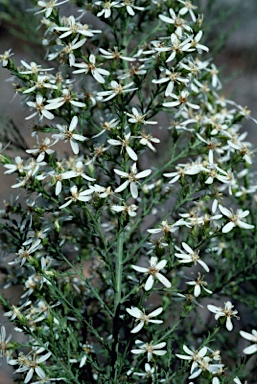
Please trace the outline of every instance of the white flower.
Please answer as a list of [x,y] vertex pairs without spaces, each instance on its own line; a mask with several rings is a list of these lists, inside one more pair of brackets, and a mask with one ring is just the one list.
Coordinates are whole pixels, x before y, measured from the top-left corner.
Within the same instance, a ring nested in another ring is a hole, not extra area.
[[126,212],[130,217],[134,217],[136,216],[136,212],[138,208],[135,204],[128,205],[124,203],[123,204],[125,205],[121,206],[115,205],[111,206],[111,210],[115,212]]
[[[102,102],[105,102],[117,96],[128,92],[132,92],[138,89],[139,88],[129,88],[135,83],[131,82],[123,86],[117,82],[115,81],[111,81],[110,91],[106,91],[98,92],[97,95],[98,99]],[[108,96],[104,98],[103,99],[104,96]]]
[[134,265],[132,265],[132,268],[138,272],[144,273],[145,275],[149,275],[147,279],[144,287],[146,291],[150,291],[153,286],[155,278],[157,278],[166,288],[170,288],[171,284],[169,280],[159,272],[166,266],[167,262],[167,260],[162,260],[158,262],[158,258],[154,256],[152,256],[149,261],[150,266],[147,268]]
[[186,345],[183,345],[183,349],[184,351],[187,355],[176,354],[177,357],[184,360],[188,360],[192,361],[191,372],[190,370],[191,374],[198,366],[198,364],[201,360],[206,354],[208,350],[207,347],[204,347],[199,350],[193,350],[189,349]]
[[47,18],[51,15],[53,10],[55,7],[65,3],[69,1],[70,0],[64,0],[58,3],[56,2],[59,0],[51,0],[47,1],[38,1],[37,5],[41,8],[43,9],[39,11],[34,14],[38,14],[42,12],[45,12],[45,17]]
[[96,0],[95,5],[98,5],[102,7],[102,10],[97,13],[97,17],[104,16],[104,18],[109,18],[111,15],[111,8],[114,7],[114,8],[118,6],[119,6],[119,1],[97,1]]
[[0,62],[2,62],[2,67],[6,67],[8,64],[9,58],[13,55],[15,54],[11,53],[11,49],[7,50],[9,51],[6,51],[2,54],[0,54]]
[[12,337],[12,334],[10,334],[7,338],[6,335],[6,330],[5,326],[2,325],[1,327],[0,340],[0,365],[1,367],[2,360],[5,354],[6,354],[7,360],[8,363],[9,359],[7,352],[8,348],[8,344],[10,341]]
[[118,60],[120,59],[128,61],[134,61],[137,59],[133,58],[124,56],[119,52],[117,47],[114,47],[114,51],[109,50],[111,49],[106,50],[102,48],[99,48],[99,50],[102,54],[102,56],[106,59]]
[[202,279],[200,273],[198,273],[198,277],[193,281],[187,282],[185,283],[192,286],[194,286],[194,296],[197,297],[201,294],[201,288],[203,288],[207,293],[212,294],[212,291],[211,291],[204,287],[207,285],[207,282],[203,280]]
[[234,307],[230,301],[229,301],[225,303],[224,302],[225,306],[224,308],[220,307],[217,307],[213,305],[207,305],[207,307],[211,312],[215,313],[215,319],[217,320],[221,317],[226,317],[226,327],[228,331],[231,331],[233,329],[233,325],[231,319],[232,317],[236,317],[239,321],[239,318],[240,317],[236,316],[238,312],[237,310],[233,310],[233,306]]
[[38,114],[39,114],[39,118],[40,122],[45,116],[45,118],[50,120],[54,119],[54,115],[48,110],[55,109],[55,106],[51,105],[44,105],[43,102],[44,100],[42,95],[38,94],[36,96],[36,101],[34,102],[28,101],[27,104],[30,108],[34,108],[37,110],[29,116],[25,118],[27,120],[32,118]]
[[66,207],[72,203],[72,202],[76,202],[78,200],[84,202],[89,202],[87,201],[91,200],[93,191],[92,189],[88,189],[84,191],[78,192],[78,188],[75,185],[70,188],[71,196],[65,198],[65,200],[67,200],[68,201],[59,207],[61,209]]
[[56,25],[54,28],[55,30],[63,32],[59,37],[61,39],[71,35],[74,33],[80,34],[87,37],[93,37],[95,33],[101,33],[101,30],[90,30],[87,24],[82,25],[81,23],[77,22],[75,18],[71,15],[63,20],[66,26],[60,26],[60,27]]
[[138,159],[138,157],[134,150],[131,148],[130,143],[131,133],[128,133],[127,135],[126,133],[123,139],[119,137],[118,136],[119,140],[111,139],[107,140],[107,141],[110,145],[117,146],[121,146],[121,149],[125,148],[126,151],[129,156],[133,161],[137,161]]
[[135,124],[142,124],[140,123],[146,124],[150,124],[154,125],[158,123],[155,121],[151,121],[145,120],[145,115],[146,117],[147,113],[143,114],[139,114],[139,113],[135,107],[133,107],[132,110],[132,114],[125,112],[126,115],[130,117],[128,120],[128,122]]
[[250,229],[254,228],[254,225],[249,224],[243,221],[242,218],[244,218],[249,215],[250,211],[248,210],[244,211],[241,209],[237,209],[236,215],[231,209],[231,211],[219,204],[219,208],[222,214],[230,219],[230,220],[222,229],[222,233],[227,233],[237,226],[244,229]]
[[155,138],[151,135],[144,132],[141,133],[141,136],[135,137],[140,139],[139,143],[145,146],[146,146],[154,152],[156,152],[156,150],[152,143],[156,144],[160,143],[160,140],[157,138]]
[[196,20],[196,17],[193,11],[195,9],[197,9],[197,6],[194,6],[191,1],[187,0],[177,0],[185,6],[179,10],[179,14],[182,15],[184,15],[189,12],[190,15],[193,22],[197,21]]
[[178,166],[176,166],[176,171],[168,173],[164,173],[163,176],[168,177],[172,177],[172,179],[168,182],[170,183],[174,183],[179,180],[179,178],[183,177],[186,175],[194,175],[199,173],[203,170],[203,166],[201,164],[197,164],[191,163],[193,164],[181,164]]
[[42,72],[49,71],[53,70],[55,68],[51,68],[45,69],[47,68],[41,68],[41,65],[36,64],[35,62],[31,62],[30,64],[27,63],[23,60],[21,60],[22,65],[28,70],[19,71],[20,74],[38,74],[38,72]]
[[163,21],[169,24],[173,24],[176,28],[175,33],[177,36],[182,37],[182,33],[184,29],[185,30],[188,32],[192,32],[192,28],[188,25],[188,22],[181,18],[180,15],[176,15],[176,14],[172,8],[169,9],[170,17],[168,17],[164,15],[159,15],[159,18]]
[[117,188],[116,187],[115,192],[120,192],[126,189],[129,184],[130,186],[130,190],[132,197],[136,199],[138,196],[138,188],[137,183],[138,185],[138,179],[140,179],[149,176],[152,171],[149,169],[137,173],[137,169],[136,164],[135,162],[131,167],[131,169],[130,173],[124,172],[114,168],[114,172],[123,178],[127,178],[129,180],[127,180],[121,185]]
[[151,343],[144,343],[144,342],[140,340],[136,340],[135,343],[138,348],[139,349],[132,349],[131,352],[135,354],[147,353],[147,358],[148,362],[152,360],[153,354],[156,355],[161,356],[166,354],[168,352],[164,350],[162,351],[160,351],[160,349],[165,347],[166,346],[166,342],[162,342],[158,344],[154,345]]
[[[185,253],[174,253],[176,254],[174,255],[180,259],[179,262],[182,263],[192,263],[192,261],[195,265],[198,263],[208,272],[209,272],[209,268],[206,264],[206,263],[201,260],[200,259],[199,255],[199,251],[194,251],[189,245],[184,242],[182,244],[183,249],[187,252]],[[183,252],[183,251],[176,246],[175,248],[180,251]]]
[[110,72],[106,70],[101,68],[97,68],[95,65],[96,60],[94,55],[92,53],[89,57],[88,63],[74,63],[73,66],[82,69],[79,69],[72,72],[75,74],[83,73],[88,74],[86,73],[91,72],[92,75],[95,79],[97,81],[100,83],[105,83],[105,80],[103,76],[101,75],[107,76],[111,73]]
[[141,11],[142,11],[146,8],[142,7],[139,7],[134,5],[134,0],[127,0],[123,2],[119,5],[127,8],[126,9],[126,10],[130,16],[134,16],[135,14],[134,8],[135,9]]
[[49,155],[55,152],[53,149],[51,149],[49,148],[55,144],[56,144],[57,140],[56,139],[53,143],[47,136],[43,141],[41,145],[40,145],[38,141],[38,148],[31,149],[27,149],[26,152],[30,154],[37,155],[38,155],[36,161],[39,162],[43,161],[45,157],[46,154]]
[[165,52],[172,51],[172,52],[166,61],[167,62],[169,62],[175,59],[177,54],[179,53],[186,52],[191,52],[194,50],[191,45],[192,38],[190,37],[186,38],[184,41],[180,41],[178,37],[175,33],[171,33],[171,46],[164,47],[160,46],[161,47],[157,47],[154,49],[158,52]]
[[31,353],[26,356],[25,357],[22,353],[17,359],[13,359],[8,362],[11,365],[15,365],[19,364],[19,368],[14,372],[20,373],[27,372],[24,382],[24,384],[27,384],[32,378],[35,372],[39,377],[44,375],[44,372],[40,365],[40,364],[44,362],[51,356],[51,351],[40,357],[36,356],[45,350],[44,348],[40,348],[36,351]]
[[158,79],[152,80],[153,83],[158,84],[168,83],[167,87],[165,91],[165,96],[171,96],[175,83],[181,84],[179,83],[185,83],[189,82],[189,79],[182,77],[181,73],[173,71],[172,72],[166,68],[161,67],[160,69],[162,73],[161,77]]
[[57,98],[47,100],[47,104],[48,102],[51,107],[50,109],[57,109],[66,103],[69,103],[73,105],[78,107],[82,107],[86,106],[86,104],[82,102],[75,100],[75,97],[71,95],[70,90],[67,88],[62,90],[62,96],[61,96]]
[[173,223],[174,224],[169,224],[167,220],[161,222],[161,223],[158,228],[149,229],[146,231],[152,234],[156,234],[162,232],[165,234],[171,233],[175,232],[178,228],[178,226],[182,226],[185,225],[189,227],[191,226],[187,224],[183,219],[179,219],[179,220]]
[[139,308],[135,307],[130,307],[132,308],[126,308],[126,311],[132,316],[136,318],[136,322],[140,322],[139,323],[136,327],[131,330],[131,333],[136,333],[140,331],[144,326],[146,324],[151,323],[160,324],[164,322],[161,320],[152,320],[152,318],[159,315],[163,310],[162,306],[158,308],[152,312],[147,315],[146,314],[144,310],[142,312]]
[[74,116],[71,121],[69,127],[58,124],[56,126],[59,130],[61,132],[57,134],[53,134],[52,137],[59,140],[64,140],[65,142],[69,141],[73,152],[75,153],[73,154],[78,154],[79,152],[79,146],[77,142],[78,141],[83,141],[87,140],[87,138],[81,135],[74,133],[73,132],[76,127],[78,123],[78,117]]
[[165,107],[171,107],[180,106],[181,108],[188,107],[189,107],[193,109],[198,109],[201,107],[188,101],[189,92],[184,90],[178,95],[172,94],[169,95],[177,101],[168,102],[164,102],[162,105]]
[[252,354],[256,352],[257,352],[257,331],[253,329],[252,332],[252,334],[249,333],[241,330],[240,333],[241,336],[247,340],[253,342],[254,344],[247,347],[243,350],[243,353],[248,354]]

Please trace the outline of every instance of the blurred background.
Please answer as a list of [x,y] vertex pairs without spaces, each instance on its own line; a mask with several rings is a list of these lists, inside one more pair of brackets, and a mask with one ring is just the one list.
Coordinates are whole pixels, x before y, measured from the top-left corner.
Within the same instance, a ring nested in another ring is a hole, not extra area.
[[[204,13],[204,26],[206,43],[210,48],[211,57],[215,57],[214,62],[220,71],[220,77],[224,87],[220,92],[226,97],[232,99],[243,106],[248,106],[252,112],[252,116],[257,119],[257,0],[197,0],[192,3],[199,5],[200,13]],[[0,0],[0,54],[11,48],[15,54],[14,59],[17,65],[22,59],[28,62],[42,60],[43,54],[38,47],[37,43],[40,39],[42,31],[37,29],[33,21],[33,12],[26,13],[26,9],[31,8],[32,1],[26,0]],[[33,123],[23,120],[29,114],[20,103],[20,97],[14,94],[12,82],[9,72],[4,68],[0,68],[0,129],[4,128],[3,124],[11,118],[20,129],[21,134],[30,141],[30,129]],[[10,186],[15,178],[4,175],[0,168],[0,210],[3,205],[2,201],[10,195]],[[257,126],[248,119],[243,129],[249,131],[248,140],[252,142],[254,147],[257,147]],[[13,384],[11,369],[3,362],[0,372],[0,384]],[[64,4],[62,9],[66,9],[68,15],[73,6]],[[6,319],[0,313],[0,324],[6,324]],[[257,170],[257,158],[254,158],[254,169]]]

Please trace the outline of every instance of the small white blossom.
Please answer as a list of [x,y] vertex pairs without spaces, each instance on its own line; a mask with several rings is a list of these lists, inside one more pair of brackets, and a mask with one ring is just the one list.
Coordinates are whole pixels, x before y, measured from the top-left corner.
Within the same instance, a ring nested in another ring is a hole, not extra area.
[[136,322],[140,322],[139,323],[136,327],[131,330],[131,333],[136,333],[140,331],[143,327],[149,323],[150,323],[160,324],[164,322],[161,320],[152,320],[153,317],[158,316],[161,312],[162,314],[163,309],[164,308],[160,307],[153,311],[147,315],[146,314],[144,310],[142,312],[139,308],[135,307],[130,307],[132,308],[126,308],[126,311],[132,316],[136,318]]
[[158,344],[155,345],[151,343],[144,343],[144,342],[140,340],[136,340],[135,342],[137,349],[132,349],[131,352],[135,354],[147,353],[147,359],[149,363],[154,355],[162,356],[166,354],[168,352],[165,350],[159,350],[166,346],[166,342],[162,342]]
[[167,288],[171,288],[171,284],[169,280],[163,275],[159,272],[166,266],[168,260],[162,260],[158,262],[158,258],[154,256],[152,256],[149,261],[150,266],[148,268],[134,265],[132,265],[132,268],[138,272],[143,273],[146,275],[149,275],[147,279],[144,287],[146,291],[148,291],[152,289],[155,279],[156,278]]
[[222,229],[222,233],[227,233],[231,231],[234,227],[238,226],[239,228],[248,229],[253,229],[254,225],[249,224],[243,221],[242,219],[249,215],[250,211],[248,210],[244,211],[241,209],[237,209],[236,213],[235,214],[232,210],[230,211],[226,208],[219,204],[219,208],[222,214],[230,219],[230,220]]
[[195,265],[198,263],[208,272],[209,272],[209,268],[205,262],[200,259],[199,255],[199,251],[194,251],[189,245],[184,242],[182,244],[183,249],[187,252],[186,253],[184,252],[176,246],[175,248],[181,252],[182,253],[175,253],[175,256],[180,259],[179,260],[180,263],[192,263],[192,261]]
[[142,171],[138,173],[137,170],[136,163],[135,163],[131,166],[131,170],[130,173],[124,172],[114,168],[114,172],[123,178],[127,178],[129,180],[127,180],[117,188],[116,187],[115,192],[120,192],[124,190],[129,186],[130,186],[130,190],[132,197],[136,199],[138,196],[138,179],[140,179],[149,176],[152,171],[149,169]]
[[240,333],[241,336],[247,340],[253,342],[254,344],[247,347],[243,350],[243,353],[248,354],[252,354],[256,352],[257,352],[257,331],[253,329],[252,332],[252,334],[241,330]]
[[74,116],[71,121],[69,127],[58,124],[56,126],[59,130],[61,132],[57,134],[53,134],[52,137],[59,140],[64,140],[65,142],[69,141],[73,152],[75,153],[73,154],[78,154],[79,152],[79,146],[77,142],[78,141],[83,141],[87,140],[87,138],[81,135],[72,132],[75,130],[75,129],[78,123],[78,117]]
[[233,327],[233,325],[231,319],[233,317],[239,318],[240,317],[236,316],[238,312],[237,310],[233,310],[234,307],[230,301],[229,301],[225,303],[224,302],[225,306],[224,308],[215,306],[213,305],[207,305],[207,307],[211,312],[215,313],[215,319],[217,320],[221,317],[226,317],[226,327],[228,331],[232,331]]

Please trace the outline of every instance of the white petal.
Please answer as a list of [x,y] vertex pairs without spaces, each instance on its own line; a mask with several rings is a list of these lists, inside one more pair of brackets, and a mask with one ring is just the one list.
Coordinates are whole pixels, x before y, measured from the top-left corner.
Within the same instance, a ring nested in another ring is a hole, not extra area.
[[142,267],[134,265],[131,265],[132,268],[138,272],[140,272],[144,273],[149,272],[149,268]]
[[146,291],[152,290],[150,289],[152,288],[154,283],[154,279],[153,275],[149,275],[149,276],[145,284],[145,287],[144,287]]
[[243,352],[246,354],[252,354],[256,352],[257,352],[257,344],[255,344],[250,346],[249,346],[244,349]]
[[130,307],[132,308],[126,308],[126,311],[132,316],[136,318],[140,318],[143,314],[143,313],[139,308],[135,307]]
[[143,321],[139,322],[139,323],[136,327],[131,330],[131,333],[136,333],[140,331],[143,327],[144,326],[144,322]]
[[152,171],[152,170],[149,169],[147,170],[142,171],[135,175],[136,180],[137,179],[146,177],[150,175]]
[[232,320],[231,322],[231,318],[232,317],[228,316],[226,322],[226,327],[228,331],[232,331],[233,327]]
[[158,316],[159,314],[163,312],[163,308],[161,307],[158,308],[151,312],[148,316],[149,318],[152,317]]
[[232,222],[227,223],[222,229],[222,233],[227,233],[229,232],[236,226],[235,223],[231,221]]
[[171,287],[171,283],[170,282],[166,277],[159,273],[157,273],[156,276],[159,281],[166,287],[169,288]]
[[137,161],[138,160],[138,156],[137,155],[131,147],[127,146],[126,145],[126,150],[129,156],[133,161]]

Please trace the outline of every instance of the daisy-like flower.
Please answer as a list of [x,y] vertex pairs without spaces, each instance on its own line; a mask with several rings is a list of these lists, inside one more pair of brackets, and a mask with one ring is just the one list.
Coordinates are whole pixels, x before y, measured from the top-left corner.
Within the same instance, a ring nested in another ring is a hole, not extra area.
[[124,138],[119,138],[119,140],[111,139],[107,140],[107,141],[110,145],[117,146],[121,146],[121,149],[125,148],[126,151],[129,156],[133,161],[137,161],[138,159],[138,157],[134,150],[131,148],[130,143],[131,133],[127,133],[129,134],[125,134]]
[[130,186],[130,190],[132,197],[136,199],[138,196],[138,179],[140,179],[149,176],[152,171],[149,169],[142,171],[138,173],[136,165],[136,163],[135,163],[131,166],[131,170],[130,173],[124,172],[114,168],[114,172],[123,178],[127,178],[127,180],[117,188],[116,187],[115,192],[120,192],[124,190],[129,186]]
[[176,232],[175,231],[179,228],[177,227],[185,225],[189,227],[191,226],[187,224],[183,219],[179,219],[179,220],[173,223],[174,224],[169,224],[167,220],[162,221],[158,228],[149,229],[146,231],[152,234],[155,234],[163,232],[165,234]]
[[159,272],[166,266],[168,260],[162,260],[158,262],[158,258],[154,256],[152,256],[149,261],[150,266],[148,268],[134,265],[132,265],[132,268],[138,272],[143,273],[146,275],[149,275],[147,279],[144,287],[146,291],[148,291],[152,289],[155,279],[156,278],[167,288],[171,288],[171,284],[169,280],[163,275]]
[[173,88],[175,83],[181,84],[179,83],[188,83],[189,81],[190,80],[186,78],[181,75],[181,73],[177,72],[176,73],[173,67],[173,71],[170,71],[169,69],[161,67],[160,69],[162,73],[160,79],[154,80],[152,80],[153,83],[158,84],[168,83],[167,87],[165,91],[165,96],[167,97],[172,95]]
[[16,253],[17,257],[16,259],[8,263],[9,265],[13,265],[19,263],[20,263],[20,266],[23,266],[25,262],[30,260],[32,259],[31,255],[38,250],[42,248],[41,240],[39,239],[37,239],[34,243],[33,242],[29,248],[27,248],[23,247],[19,249],[20,250]]
[[126,115],[130,117],[127,121],[133,124],[140,124],[153,125],[157,124],[157,121],[153,121],[145,120],[145,115],[146,117],[147,113],[145,114],[139,114],[139,113],[135,107],[133,107],[132,110],[132,114],[125,112]]
[[121,52],[119,52],[117,47],[114,47],[114,51],[110,50],[111,49],[106,50],[102,48],[99,48],[99,50],[104,58],[107,59],[118,60],[120,59],[128,61],[135,61],[136,59],[137,58],[126,57],[128,56],[123,56]]
[[186,282],[186,284],[193,286],[194,286],[194,296],[196,297],[200,296],[201,292],[201,288],[203,288],[207,293],[212,294],[212,291],[204,287],[207,286],[207,282],[203,280],[200,273],[198,273],[198,277],[196,277],[194,281]]
[[9,58],[13,55],[15,54],[11,53],[11,49],[7,50],[9,51],[6,51],[2,54],[0,54],[0,62],[2,62],[2,67],[6,67],[8,64]]
[[169,182],[169,184],[174,183],[180,179],[182,176],[182,178],[186,175],[195,175],[199,173],[203,170],[203,166],[201,164],[197,164],[191,163],[193,164],[181,164],[175,167],[177,171],[176,171],[168,173],[164,173],[163,176],[168,177],[172,177],[172,178]]
[[142,132],[140,136],[135,137],[140,139],[139,143],[145,146],[146,146],[154,152],[156,152],[156,150],[152,143],[156,144],[160,143],[160,140],[157,138],[155,138],[151,135],[144,132]]
[[73,154],[78,154],[79,152],[79,146],[77,142],[78,141],[83,141],[87,140],[87,138],[81,135],[77,134],[73,132],[76,127],[78,123],[78,117],[74,116],[69,126],[69,127],[58,124],[55,126],[59,129],[60,133],[56,134],[53,134],[52,137],[59,140],[65,140],[65,142],[69,141],[73,152],[75,153]]
[[230,219],[230,220],[222,229],[222,233],[226,233],[230,232],[233,228],[237,226],[244,229],[253,229],[254,225],[249,224],[243,221],[242,219],[249,215],[250,211],[248,210],[244,211],[241,209],[237,209],[237,211],[235,214],[231,209],[231,211],[219,204],[219,208],[222,214]]
[[117,7],[119,7],[119,1],[96,1],[94,4],[102,7],[102,10],[97,13],[97,17],[105,16],[103,17],[105,18],[109,18],[111,15],[111,9]]
[[199,363],[207,353],[208,350],[207,347],[204,347],[199,350],[193,350],[189,349],[186,345],[183,345],[183,348],[184,352],[188,355],[177,354],[175,355],[179,358],[185,360],[192,361],[192,364],[190,372],[192,374],[197,368],[199,364]]
[[188,101],[189,92],[185,90],[184,90],[178,95],[176,95],[171,93],[170,95],[175,101],[168,102],[164,102],[162,105],[165,107],[174,107],[179,106],[182,108],[188,107],[194,109],[198,109],[201,107]]
[[167,62],[169,62],[175,59],[175,58],[178,53],[187,52],[192,52],[194,49],[191,45],[192,38],[190,37],[186,38],[184,41],[180,41],[178,37],[175,33],[171,33],[171,46],[165,46],[167,47],[159,46],[161,47],[156,46],[155,51],[160,52],[167,52],[172,51],[172,52],[166,61]]
[[125,205],[121,206],[115,205],[111,206],[111,210],[118,213],[122,212],[126,212],[130,217],[134,217],[136,216],[136,212],[138,208],[135,204],[128,205],[124,203],[123,204]]
[[180,263],[191,263],[193,262],[195,266],[198,262],[207,272],[209,272],[209,268],[206,263],[201,260],[199,256],[199,251],[194,251],[189,245],[184,242],[182,244],[183,249],[187,252],[186,253],[176,246],[174,247],[182,253],[175,253],[175,256],[180,259],[179,260]]
[[20,373],[27,372],[24,382],[26,384],[30,381],[35,373],[40,377],[40,376],[44,375],[44,372],[40,365],[40,364],[44,362],[51,356],[51,352],[46,353],[46,354],[39,357],[38,354],[39,354],[46,350],[43,348],[39,348],[36,352],[32,352],[26,356],[22,354],[20,354],[18,358],[10,360],[8,363],[13,366],[19,364],[19,368],[14,372]]
[[233,317],[237,317],[235,318],[239,320],[239,318],[237,315],[238,311],[237,310],[233,310],[234,307],[230,301],[229,301],[225,303],[224,302],[225,306],[224,308],[215,306],[213,305],[207,305],[207,307],[211,312],[215,313],[215,319],[217,320],[221,317],[226,317],[226,327],[228,331],[232,331],[233,327],[233,325],[231,319]]
[[47,1],[38,1],[37,5],[41,8],[43,9],[39,11],[34,14],[38,14],[42,12],[45,12],[45,17],[47,18],[52,14],[53,10],[55,7],[63,4],[69,1],[70,0],[64,0],[58,3],[57,0],[51,0]]
[[54,69],[55,68],[51,68],[45,69],[47,68],[41,68],[41,65],[36,64],[35,62],[31,62],[30,64],[27,63],[23,60],[21,60],[22,65],[27,69],[25,70],[19,71],[20,74],[38,74],[40,72],[50,71]]
[[72,203],[72,202],[76,202],[78,200],[83,202],[87,202],[91,200],[93,191],[92,189],[88,189],[84,191],[78,192],[78,189],[75,185],[70,188],[71,196],[65,198],[65,200],[67,200],[68,201],[59,207],[61,209],[66,207]]
[[20,156],[16,156],[15,159],[15,163],[17,164],[5,164],[4,167],[7,168],[7,171],[3,172],[6,174],[10,174],[17,171],[20,173],[23,173],[24,171],[24,167],[23,160]]
[[126,7],[126,9],[127,13],[131,16],[134,16],[135,14],[135,13],[134,9],[140,11],[142,11],[146,8],[137,6],[134,5],[134,0],[126,0],[119,5],[122,7]]
[[248,354],[252,354],[256,352],[257,352],[257,331],[253,329],[252,332],[252,334],[241,330],[240,333],[241,336],[247,340],[253,342],[254,344],[247,347],[243,350],[243,353]]
[[97,96],[100,102],[105,102],[117,96],[128,92],[132,92],[138,89],[139,88],[129,88],[135,83],[131,82],[123,86],[117,82],[112,80],[109,88],[112,90],[108,91],[105,91],[99,92],[98,91]]
[[184,15],[189,12],[190,15],[193,22],[197,21],[196,20],[196,17],[194,11],[196,8],[197,10],[197,6],[194,6],[190,0],[177,0],[184,5],[179,11],[180,16],[181,15]]
[[57,98],[47,100],[47,104],[48,102],[51,107],[50,109],[56,109],[60,107],[66,103],[69,103],[77,107],[85,107],[86,105],[85,103],[78,101],[70,92],[68,88],[62,90],[62,96],[61,96]]
[[55,30],[63,32],[59,37],[60,39],[65,38],[73,34],[80,34],[86,37],[93,37],[95,33],[101,33],[101,30],[91,30],[87,24],[82,25],[81,23],[77,22],[75,18],[72,15],[67,18],[64,18],[63,21],[65,26],[55,26],[54,28]]
[[140,322],[139,323],[136,327],[131,330],[131,333],[136,333],[140,331],[146,324],[151,323],[160,324],[164,322],[161,320],[152,320],[152,318],[159,315],[163,310],[162,306],[158,308],[147,315],[146,314],[144,310],[142,312],[139,308],[135,307],[130,307],[132,308],[126,308],[126,311],[132,316],[136,318],[136,322]]
[[148,362],[150,362],[153,356],[153,355],[162,356],[166,354],[168,352],[165,350],[159,350],[166,346],[166,342],[162,342],[158,344],[155,345],[151,343],[144,343],[144,342],[140,340],[136,340],[135,342],[137,349],[132,349],[131,352],[135,354],[147,353],[147,358]]
[[192,32],[192,28],[188,25],[188,22],[180,17],[180,15],[176,15],[176,14],[172,8],[170,8],[169,11],[170,17],[168,17],[164,15],[159,15],[159,18],[163,21],[169,24],[173,24],[175,28],[176,28],[175,33],[177,36],[182,37],[182,33],[184,29],[185,31],[189,32]]
[[27,149],[26,152],[30,154],[37,155],[37,157],[36,161],[39,162],[43,161],[45,157],[46,154],[49,155],[55,152],[56,151],[50,148],[50,147],[54,145],[55,145],[58,140],[55,140],[53,143],[48,137],[43,140],[42,144],[41,145],[38,141],[38,147],[33,149]]
[[7,338],[6,335],[6,328],[3,326],[1,326],[0,341],[0,367],[4,356],[6,355],[7,359],[7,361],[9,360],[7,352],[8,350],[8,344],[10,341],[12,337],[12,334],[10,334]]
[[200,30],[196,35],[192,41],[191,42],[191,47],[197,49],[198,53],[201,53],[202,50],[208,52],[209,50],[209,48],[204,45],[200,44],[199,43],[200,39],[201,40],[203,32]]
[[39,116],[39,120],[40,122],[43,118],[44,116],[46,119],[53,120],[55,116],[48,110],[55,109],[57,108],[53,105],[47,104],[49,105],[44,105],[44,100],[42,95],[38,94],[36,96],[36,100],[35,102],[29,101],[28,100],[27,105],[31,108],[37,109],[35,110],[37,111],[33,113],[29,116],[25,118],[26,120],[30,119],[34,117],[38,114]]
[[103,76],[107,76],[111,73],[110,72],[106,70],[101,68],[97,68],[95,64],[96,63],[96,59],[94,55],[92,54],[89,56],[88,63],[74,63],[73,66],[79,68],[81,68],[72,72],[75,74],[83,73],[88,74],[86,73],[91,72],[92,75],[95,79],[97,81],[100,83],[105,83],[105,80]]

